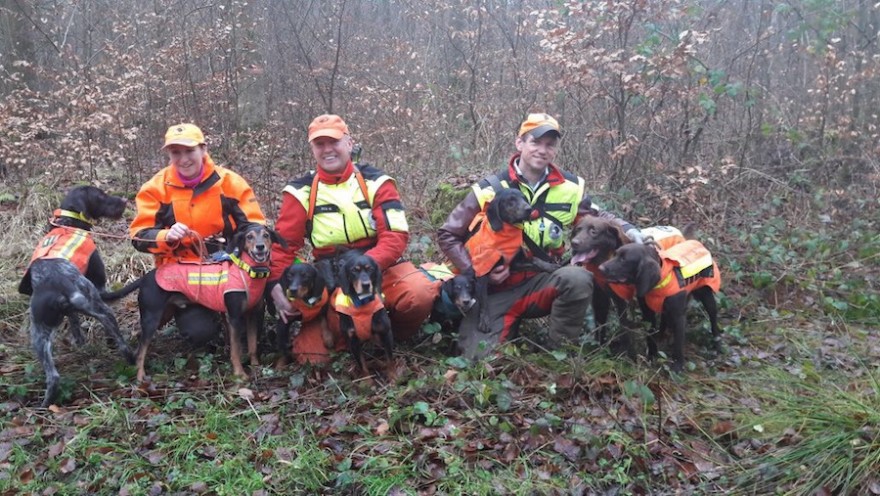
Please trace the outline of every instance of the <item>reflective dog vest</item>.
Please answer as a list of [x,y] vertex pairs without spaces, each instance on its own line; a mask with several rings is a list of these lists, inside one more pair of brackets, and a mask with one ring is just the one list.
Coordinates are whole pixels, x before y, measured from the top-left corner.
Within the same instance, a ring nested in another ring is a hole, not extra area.
[[302,314],[302,322],[305,323],[314,320],[320,316],[324,307],[329,302],[329,295],[326,287],[324,288],[321,296],[309,303],[309,302],[300,298],[288,298],[292,306]]
[[701,287],[707,286],[717,293],[720,289],[721,278],[719,270],[708,249],[697,240],[687,240],[660,252],[661,264],[661,277],[657,285],[645,295],[646,305],[655,312],[661,313],[665,299],[684,291],[689,293]]
[[89,231],[68,227],[55,227],[46,234],[36,247],[28,266],[38,259],[45,258],[59,258],[68,260],[75,265],[82,274],[86,273],[89,260],[92,255],[97,249]]
[[[641,229],[642,234],[647,237],[651,237],[654,242],[659,246],[660,250],[666,250],[686,240],[680,230],[672,226],[652,226]],[[604,288],[608,288],[616,295],[627,302],[636,296],[635,285],[627,283],[609,283],[598,269],[598,264],[594,263],[588,263],[584,266],[593,274],[594,282]]]
[[381,298],[374,296],[368,301],[356,306],[354,302],[341,288],[337,288],[333,294],[331,308],[340,314],[348,315],[353,320],[355,333],[360,341],[369,341],[372,337],[372,318],[374,314],[384,308],[384,304]]
[[489,222],[485,218],[485,206],[484,211],[477,215],[471,225],[473,226],[480,221],[478,230],[466,241],[465,246],[469,253],[476,276],[481,277],[487,274],[501,261],[505,264],[509,264],[523,246],[523,230],[510,224],[503,223],[500,231],[493,231]]
[[159,286],[164,290],[182,293],[190,301],[197,303],[217,312],[226,312],[224,296],[227,292],[245,292],[247,296],[247,310],[254,308],[261,299],[268,280],[267,277],[251,278],[245,270],[229,261],[215,264],[203,264],[174,262],[164,264],[156,268],[156,279]]

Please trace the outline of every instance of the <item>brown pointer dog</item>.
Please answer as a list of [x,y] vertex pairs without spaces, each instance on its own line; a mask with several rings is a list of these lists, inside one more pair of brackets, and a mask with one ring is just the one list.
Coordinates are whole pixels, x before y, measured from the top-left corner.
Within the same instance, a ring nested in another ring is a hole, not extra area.
[[137,380],[143,382],[145,375],[144,362],[149,345],[158,328],[171,317],[172,306],[185,306],[193,302],[191,294],[195,291],[199,295],[198,303],[226,315],[229,332],[230,359],[234,374],[240,377],[246,376],[241,363],[240,336],[246,334],[251,366],[259,365],[257,350],[258,331],[262,328],[264,308],[263,295],[269,273],[268,267],[272,242],[287,245],[275,232],[260,224],[250,223],[240,225],[227,249],[230,259],[218,264],[166,264],[152,270],[118,291],[101,295],[106,300],[118,299],[140,288],[138,299],[141,329],[137,354]]
[[[658,251],[656,247],[649,244],[630,243],[619,248],[613,258],[601,264],[598,269],[609,281],[633,284],[644,317],[651,322],[652,328],[663,332],[668,324],[673,328],[673,371],[679,372],[683,369],[687,302],[691,295],[701,302],[708,315],[716,348],[720,348],[720,331],[717,320],[717,306],[714,295],[720,288],[720,273],[708,250],[698,241],[686,240],[664,251]],[[649,357],[653,358],[657,353],[657,346],[653,334],[648,337]],[[656,326],[656,313],[661,314],[660,327]]]

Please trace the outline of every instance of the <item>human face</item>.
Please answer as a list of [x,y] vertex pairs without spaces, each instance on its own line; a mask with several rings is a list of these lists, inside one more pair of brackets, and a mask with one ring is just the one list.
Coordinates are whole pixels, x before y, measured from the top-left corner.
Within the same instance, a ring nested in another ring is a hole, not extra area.
[[314,157],[319,167],[326,172],[334,174],[342,173],[350,159],[353,145],[351,137],[345,134],[341,139],[335,139],[331,137],[324,136],[318,137],[310,142],[310,147]]
[[527,175],[538,175],[543,174],[549,164],[553,162],[557,153],[559,139],[553,132],[549,132],[538,138],[534,138],[534,136],[527,134],[516,139],[516,147],[520,154],[519,166],[523,173]]
[[189,147],[177,144],[170,145],[165,149],[171,164],[177,171],[180,176],[185,179],[192,179],[196,176],[201,173],[204,157],[206,153],[206,148],[203,144],[195,147]]

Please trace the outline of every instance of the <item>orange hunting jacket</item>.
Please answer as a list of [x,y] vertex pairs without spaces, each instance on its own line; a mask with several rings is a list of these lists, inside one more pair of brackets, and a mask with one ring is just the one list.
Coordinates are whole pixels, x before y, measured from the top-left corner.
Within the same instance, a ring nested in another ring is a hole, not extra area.
[[[200,261],[199,248],[191,237],[169,244],[165,240],[168,231],[175,222],[184,223],[204,239],[213,236],[221,236],[230,241],[237,226],[249,222],[265,224],[266,220],[250,185],[240,176],[231,170],[216,165],[207,153],[204,159],[203,181],[194,188],[184,187],[171,164],[165,167],[142,186],[136,197],[137,213],[129,228],[129,233],[137,250],[154,254],[156,266],[175,261]],[[209,246],[207,251],[211,252],[224,248],[221,246]]]
[[331,300],[332,304],[331,308],[337,313],[347,315],[352,318],[354,324],[355,332],[359,340],[364,341],[369,341],[372,337],[372,318],[375,313],[384,309],[384,304],[381,298],[375,296],[368,302],[357,307],[350,297],[343,292],[341,288],[337,288],[334,292]]
[[709,251],[697,240],[687,240],[660,252],[661,264],[661,277],[657,285],[646,294],[645,301],[648,307],[655,312],[661,313],[665,299],[683,291],[690,292],[707,285],[716,293],[720,290],[721,279],[719,270]]
[[465,246],[469,253],[476,276],[481,277],[487,274],[502,260],[504,264],[509,264],[523,246],[523,230],[504,222],[500,231],[493,231],[483,211],[474,219],[471,225],[475,226],[479,221],[479,229],[465,242]]

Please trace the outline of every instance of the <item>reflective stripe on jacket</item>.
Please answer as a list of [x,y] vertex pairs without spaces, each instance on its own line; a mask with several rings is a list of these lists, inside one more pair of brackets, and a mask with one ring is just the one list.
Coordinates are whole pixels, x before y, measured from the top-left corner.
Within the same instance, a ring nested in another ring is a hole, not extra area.
[[[307,233],[312,246],[317,249],[342,245],[348,245],[367,238],[374,239],[377,235],[376,224],[372,209],[376,192],[385,182],[394,181],[379,170],[369,166],[364,166],[359,169],[367,187],[366,198],[354,173],[338,184],[330,184],[319,182],[311,225],[311,232]],[[311,175],[308,184],[304,181],[287,185],[283,190],[294,196],[308,213],[310,195],[314,176]],[[408,226],[402,206],[383,210],[389,228],[393,231],[408,232]]]

